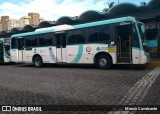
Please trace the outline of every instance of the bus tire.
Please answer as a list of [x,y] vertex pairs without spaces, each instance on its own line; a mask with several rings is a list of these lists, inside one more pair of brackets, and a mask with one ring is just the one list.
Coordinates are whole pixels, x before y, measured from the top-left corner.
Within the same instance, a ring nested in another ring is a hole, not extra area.
[[97,65],[99,69],[109,69],[110,68],[112,64],[112,60],[110,59],[111,58],[106,55],[100,55],[97,60]]
[[43,61],[41,57],[40,56],[36,56],[34,59],[34,63],[35,67],[39,68],[43,66]]

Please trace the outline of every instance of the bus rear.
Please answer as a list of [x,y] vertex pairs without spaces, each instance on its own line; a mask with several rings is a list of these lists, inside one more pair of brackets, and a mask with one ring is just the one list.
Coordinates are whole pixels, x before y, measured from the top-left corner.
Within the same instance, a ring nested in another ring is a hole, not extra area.
[[10,53],[10,39],[8,38],[0,38],[0,63],[7,63],[11,62]]

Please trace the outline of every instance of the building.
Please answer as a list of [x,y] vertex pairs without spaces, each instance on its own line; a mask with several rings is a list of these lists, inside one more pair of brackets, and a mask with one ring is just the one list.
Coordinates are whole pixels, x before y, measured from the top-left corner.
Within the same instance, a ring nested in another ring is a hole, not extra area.
[[30,18],[30,24],[35,26],[39,26],[37,25],[44,19],[42,18],[41,18],[39,13],[28,13],[28,15]]
[[1,19],[2,30],[8,30],[8,25],[7,21],[9,18],[9,16],[2,16]]
[[12,19],[8,17],[10,16],[2,16],[1,19],[0,24],[0,28],[1,32],[3,30],[10,30],[15,27],[19,27],[19,20],[17,19]]
[[31,17],[29,16],[25,16],[19,19],[19,23],[20,27],[24,27],[26,25],[30,24],[30,21]]
[[11,30],[12,28],[19,27],[23,28],[25,25],[30,25],[37,26],[40,22],[44,20],[38,13],[28,13],[28,16],[24,16],[19,19],[20,20],[16,19],[12,19],[8,17],[10,16],[2,16],[0,22],[0,31],[7,30]]
[[7,19],[6,22],[8,23],[8,27],[7,30],[10,30],[15,27],[20,27],[19,20],[17,19]]
[[39,19],[40,23],[41,22],[45,19],[41,17]]
[[20,27],[24,27],[26,25],[30,25],[28,24],[35,26],[37,26],[40,22],[44,20],[41,16],[40,18],[40,15],[37,13],[28,13],[28,16],[24,16],[19,19],[19,21]]

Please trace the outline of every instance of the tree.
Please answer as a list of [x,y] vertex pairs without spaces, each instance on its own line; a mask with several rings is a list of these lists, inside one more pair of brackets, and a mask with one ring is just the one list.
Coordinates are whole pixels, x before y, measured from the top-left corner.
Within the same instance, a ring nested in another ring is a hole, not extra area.
[[139,3],[142,5],[140,6],[146,6],[146,3],[144,2]]
[[109,9],[113,7],[115,2],[112,2],[108,3],[108,5]]

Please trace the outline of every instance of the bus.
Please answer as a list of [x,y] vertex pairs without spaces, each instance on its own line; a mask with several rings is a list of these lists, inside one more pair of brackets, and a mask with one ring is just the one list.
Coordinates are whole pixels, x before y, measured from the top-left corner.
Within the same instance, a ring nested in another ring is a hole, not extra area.
[[0,38],[0,63],[10,63],[11,62],[10,53],[10,38]]
[[11,38],[11,60],[14,62],[29,63],[33,63],[37,67],[42,67],[44,63],[53,63],[57,64],[61,63],[68,64],[95,64],[101,69],[106,69],[110,68],[114,64],[144,64],[148,62],[149,58],[149,54],[147,49],[146,42],[144,24],[140,22],[136,21],[135,17],[122,17],[120,18],[110,19],[74,25],[67,25],[67,24],[56,26],[46,28],[38,29],[33,32],[30,32],[12,35]]

